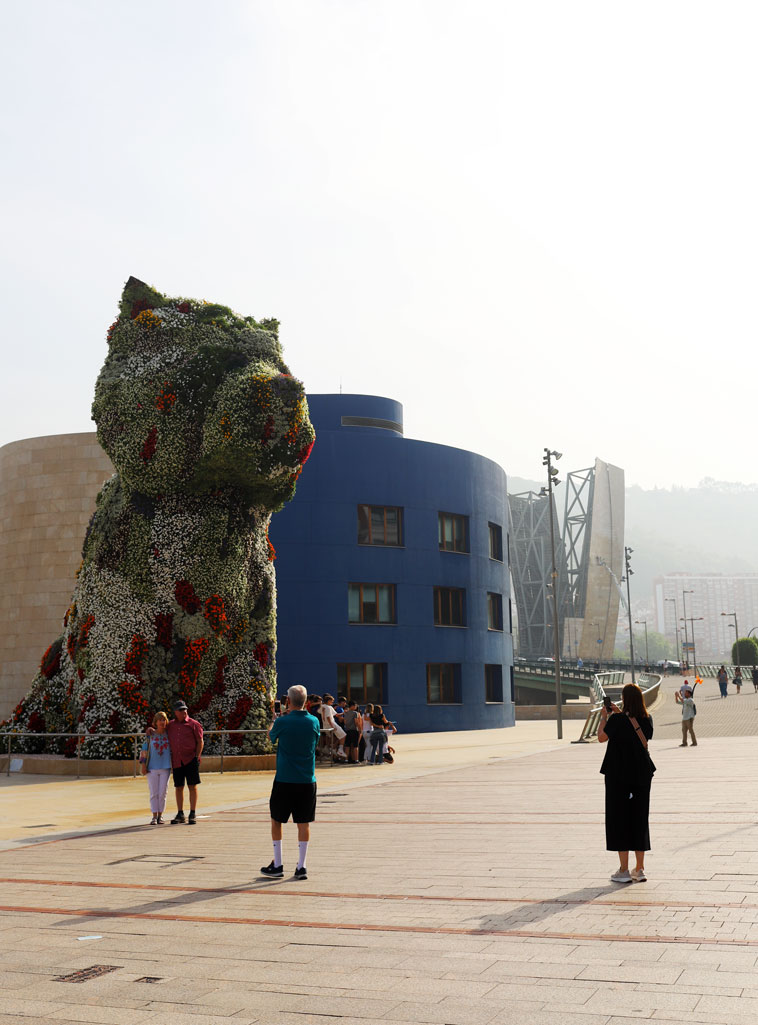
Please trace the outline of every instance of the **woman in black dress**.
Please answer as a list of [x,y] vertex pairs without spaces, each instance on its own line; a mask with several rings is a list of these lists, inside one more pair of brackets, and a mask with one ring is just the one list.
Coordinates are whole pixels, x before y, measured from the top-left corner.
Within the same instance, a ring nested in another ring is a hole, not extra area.
[[[644,854],[650,847],[648,816],[651,781],[655,768],[647,749],[647,742],[653,737],[653,722],[647,711],[641,690],[634,684],[627,684],[622,691],[622,710],[613,704],[610,714],[603,708],[598,735],[599,742],[608,744],[600,770],[605,776],[605,809],[606,849],[618,852],[620,867],[611,877],[611,881],[621,883],[646,881],[644,870]],[[629,850],[635,850],[636,868],[629,872]]]

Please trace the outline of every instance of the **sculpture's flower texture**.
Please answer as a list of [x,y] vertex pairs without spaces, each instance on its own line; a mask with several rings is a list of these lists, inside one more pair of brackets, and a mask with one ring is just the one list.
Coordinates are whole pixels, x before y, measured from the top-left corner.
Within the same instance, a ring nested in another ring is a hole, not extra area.
[[[296,480],[315,440],[303,388],[283,363],[276,322],[240,317],[225,307],[184,298],[169,299],[133,278],[122,294],[119,316],[108,330],[109,352],[97,382],[93,410],[99,440],[119,472],[103,486],[85,539],[83,558],[61,636],[46,651],[32,689],[3,728],[17,732],[125,733],[142,731],[153,714],[181,696],[207,728],[268,729],[275,684],[275,601],[274,550],[268,539],[269,517],[294,495]],[[131,757],[131,741],[91,737],[81,747],[84,757]],[[235,733],[232,745],[243,752],[268,751],[266,732],[256,736]],[[16,749],[37,750],[41,741],[17,739]],[[75,745],[61,740],[59,751],[74,754]],[[207,752],[219,749],[220,739],[208,737]]]

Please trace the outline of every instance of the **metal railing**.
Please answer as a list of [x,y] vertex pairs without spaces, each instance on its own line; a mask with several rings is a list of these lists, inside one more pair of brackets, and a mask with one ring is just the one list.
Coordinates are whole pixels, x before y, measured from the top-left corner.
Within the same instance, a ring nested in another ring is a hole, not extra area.
[[[12,741],[17,738],[41,740],[54,739],[77,739],[76,747],[77,779],[81,778],[81,748],[85,741],[103,738],[108,739],[130,739],[133,745],[134,777],[138,776],[139,752],[146,736],[144,732],[134,733],[40,733],[19,731],[5,734],[7,763],[5,776],[11,776]],[[230,735],[255,734],[262,734],[267,736],[269,731],[264,729],[248,730],[240,729],[204,730],[204,738],[211,735],[221,735],[220,752],[220,772],[224,773],[225,738]],[[321,737],[334,732],[334,727],[321,728]],[[331,762],[335,763],[333,745],[330,744]],[[29,752],[16,752],[19,756]],[[126,759],[114,759],[113,760],[126,761]],[[205,757],[217,757],[215,754]],[[230,751],[229,756],[236,756]]]
[[[616,686],[623,686],[625,673],[621,672],[597,673],[591,686],[591,697],[593,706],[588,714],[579,739],[573,743],[587,742],[597,736],[607,687]],[[653,703],[658,696],[662,677],[656,673],[643,673],[638,676],[638,683],[645,699],[646,706]]]

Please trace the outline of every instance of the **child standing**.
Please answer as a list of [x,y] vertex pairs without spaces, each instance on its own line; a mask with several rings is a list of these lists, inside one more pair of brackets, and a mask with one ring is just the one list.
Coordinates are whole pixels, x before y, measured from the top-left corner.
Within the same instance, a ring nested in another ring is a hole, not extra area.
[[693,692],[686,679],[680,691],[675,693],[675,698],[676,702],[682,705],[682,742],[680,746],[687,747],[687,734],[689,733],[691,740],[691,746],[697,746],[697,741],[694,732],[694,718],[696,713],[695,704],[692,696]]

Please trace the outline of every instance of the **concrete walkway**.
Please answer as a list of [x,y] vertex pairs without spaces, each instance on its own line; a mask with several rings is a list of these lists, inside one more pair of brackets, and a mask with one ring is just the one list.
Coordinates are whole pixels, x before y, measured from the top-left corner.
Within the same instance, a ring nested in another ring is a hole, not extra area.
[[[266,802],[230,798],[226,810],[213,810],[194,827],[118,826],[65,839],[18,841],[24,815],[14,811],[0,861],[0,1022],[207,1023],[260,1022],[269,1025],[364,1025],[368,1022],[473,1025],[617,1025],[644,1020],[752,1025],[758,1016],[758,841],[754,800],[755,738],[708,738],[695,749],[678,749],[678,738],[654,739],[650,749],[658,768],[653,787],[648,884],[618,887],[607,881],[615,859],[604,851],[602,751],[597,745],[559,744],[541,731],[552,724],[522,724],[499,739],[469,734],[447,735],[445,748],[412,749],[411,738],[398,738],[396,766],[332,770],[321,779],[322,795],[304,884],[291,880],[296,848],[293,826],[285,827],[285,880],[258,879],[257,867],[271,860]],[[41,784],[5,788],[2,802],[52,786],[58,803],[81,787],[100,797],[103,781]],[[203,784],[207,810],[215,780]],[[257,781],[267,792],[270,778]]]

